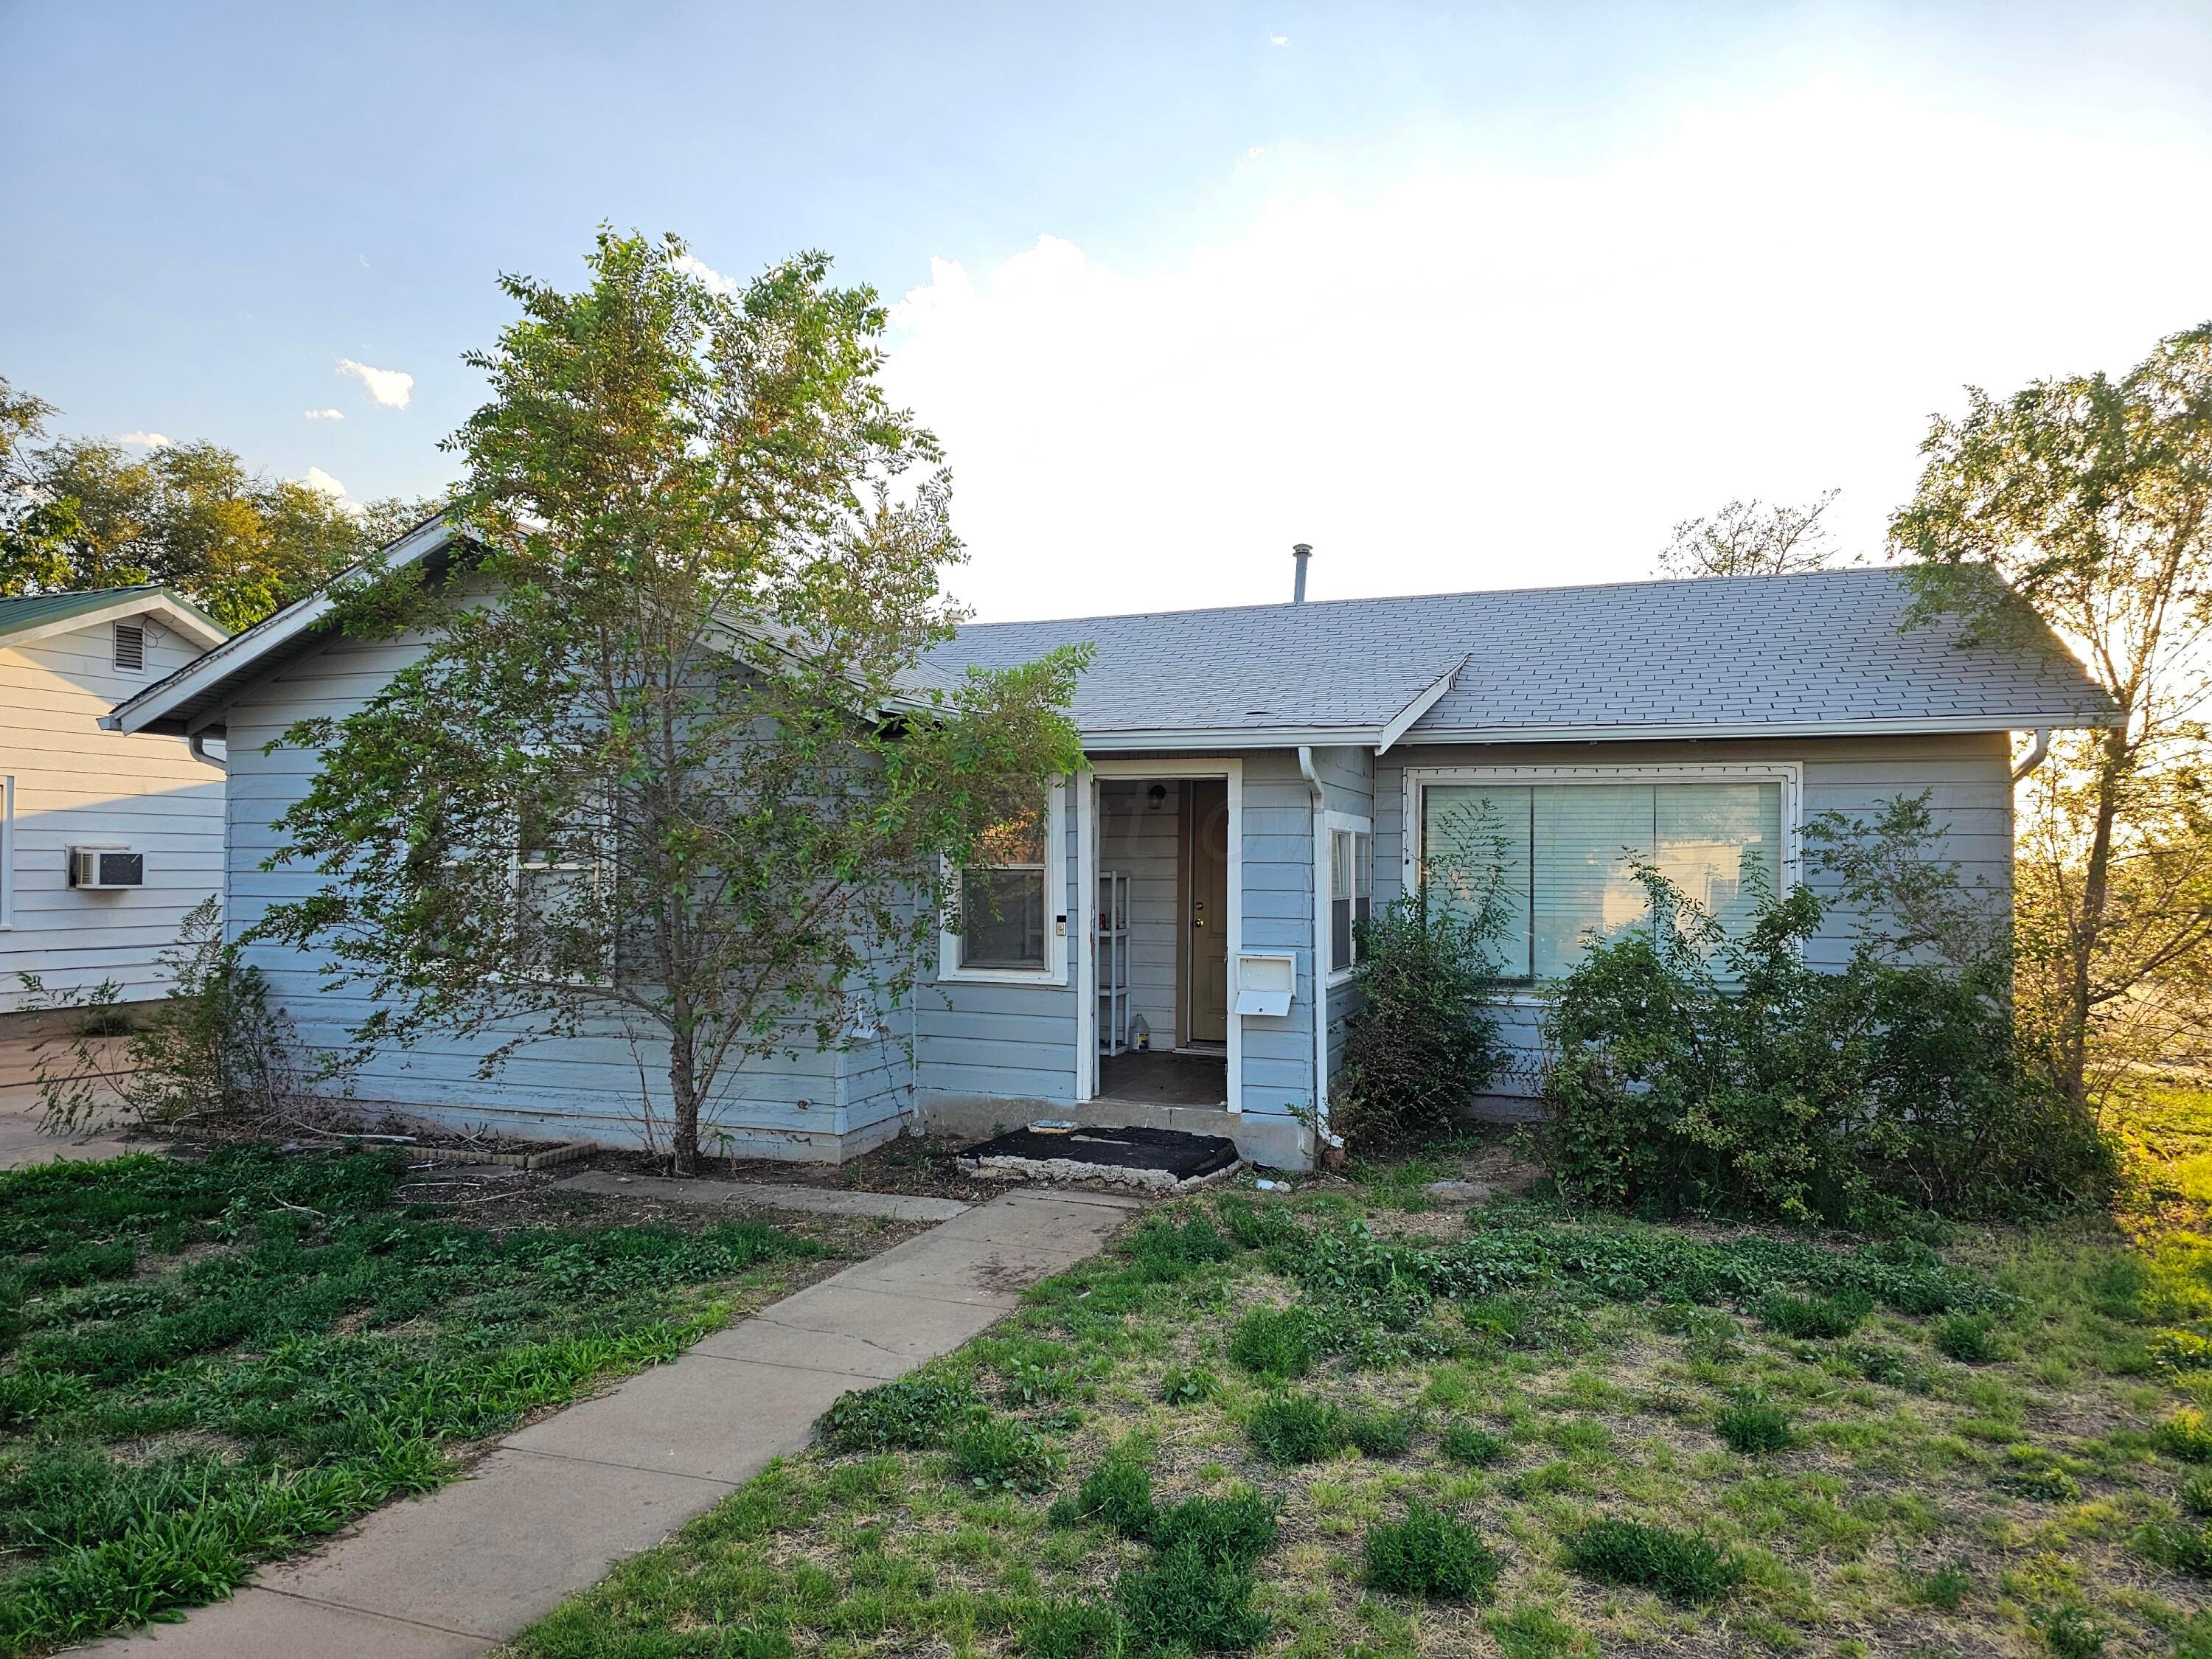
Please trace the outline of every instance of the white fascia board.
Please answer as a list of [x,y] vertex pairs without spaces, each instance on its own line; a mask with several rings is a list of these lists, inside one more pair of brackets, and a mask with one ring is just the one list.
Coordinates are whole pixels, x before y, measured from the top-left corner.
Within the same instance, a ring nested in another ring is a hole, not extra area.
[[2116,723],[2107,714],[2056,716],[2044,713],[1912,719],[1692,724],[1424,728],[1407,732],[1399,741],[1405,745],[1518,744],[1620,740],[1644,741],[1972,734],[2036,729],[2087,729]]
[[1304,744],[1319,746],[1367,746],[1379,741],[1383,728],[1372,725],[1340,727],[1283,728],[1229,727],[1192,729],[1165,729],[1080,733],[1085,750],[1093,754],[1142,751],[1218,751],[1226,750],[1293,748]]
[[1463,655],[1437,681],[1420,693],[1383,727],[1375,751],[1378,756],[1386,751],[1396,742],[1450,690],[1457,673],[1466,666],[1469,655]]
[[0,635],[0,647],[19,646],[100,624],[142,616],[155,617],[204,651],[232,637],[162,592],[139,592],[119,596],[112,604]]
[[[353,574],[349,571],[319,590],[210,650],[173,675],[120,703],[98,722],[103,729],[134,733],[165,717],[207,687],[237,672],[315,627],[334,610],[336,589]],[[445,520],[434,520],[422,526],[382,550],[380,568],[388,570],[404,568],[441,548],[460,532]]]

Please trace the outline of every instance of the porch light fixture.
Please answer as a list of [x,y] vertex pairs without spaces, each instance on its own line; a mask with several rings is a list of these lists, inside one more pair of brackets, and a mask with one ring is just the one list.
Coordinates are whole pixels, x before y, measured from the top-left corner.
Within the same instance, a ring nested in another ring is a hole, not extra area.
[[1165,785],[1155,781],[1147,791],[1148,810],[1157,811],[1162,809],[1166,795]]

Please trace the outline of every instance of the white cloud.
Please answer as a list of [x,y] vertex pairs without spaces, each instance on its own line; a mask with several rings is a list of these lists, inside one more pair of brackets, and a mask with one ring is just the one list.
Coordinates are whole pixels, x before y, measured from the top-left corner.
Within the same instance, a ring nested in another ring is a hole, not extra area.
[[302,482],[307,488],[337,501],[343,501],[348,493],[343,483],[317,466],[311,466]]
[[134,431],[120,434],[116,441],[123,445],[155,450],[172,446],[172,441],[160,432]]
[[337,373],[359,379],[373,402],[384,408],[404,410],[410,404],[415,377],[404,372],[373,367],[347,358],[337,362]]
[[345,417],[341,410],[331,407],[304,410],[304,418],[317,421],[343,421]]
[[1244,153],[1245,159],[1249,161],[1261,159],[1266,153],[1265,147],[1255,145],[1249,148]]
[[703,283],[714,293],[726,295],[734,294],[738,287],[738,280],[719,271],[691,254],[687,253],[680,256],[673,262],[677,267]]
[[[2201,319],[2212,219],[2170,213],[2207,175],[2203,139],[2130,145],[1952,116],[1830,83],[1688,120],[1662,139],[1555,173],[1468,163],[1359,195],[1252,173],[1249,211],[1209,244],[1107,264],[1053,235],[977,274],[945,259],[896,306],[888,387],[943,437],[957,476],[956,521],[972,553],[954,584],[988,618],[1093,613],[1287,598],[1292,541],[1313,542],[1317,597],[1623,579],[1647,574],[1672,523],[1741,496],[1792,501],[1842,485],[1834,523],[1848,550],[1879,552],[1887,514],[1911,495],[1929,412],[1960,409],[1962,382],[2006,392],[2038,375],[2132,364],[2163,334]],[[2160,224],[2168,240],[2157,261],[2112,262],[2099,240],[2047,235],[2052,201],[2098,199],[2103,222]]]
[[1289,43],[1289,36],[1279,34],[1272,34],[1269,38],[1271,44],[1279,47],[1287,46]]

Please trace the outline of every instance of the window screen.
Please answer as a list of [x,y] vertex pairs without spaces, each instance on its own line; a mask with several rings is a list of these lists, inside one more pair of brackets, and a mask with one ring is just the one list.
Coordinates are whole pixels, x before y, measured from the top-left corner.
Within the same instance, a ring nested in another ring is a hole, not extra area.
[[1647,860],[1735,934],[1747,927],[1756,896],[1754,865],[1771,887],[1778,877],[1782,842],[1780,784],[1771,781],[1596,782],[1527,785],[1430,785],[1422,791],[1424,876],[1431,889],[1471,916],[1494,885],[1505,922],[1492,945],[1494,969],[1502,978],[1536,981],[1559,977],[1578,963],[1591,937],[1612,938],[1644,921],[1649,906],[1629,866]]
[[962,871],[960,884],[961,924],[959,964],[964,968],[1042,970],[1048,966],[1046,925],[1048,884],[1048,813],[1042,801],[1035,810],[994,827],[984,838],[981,860]]

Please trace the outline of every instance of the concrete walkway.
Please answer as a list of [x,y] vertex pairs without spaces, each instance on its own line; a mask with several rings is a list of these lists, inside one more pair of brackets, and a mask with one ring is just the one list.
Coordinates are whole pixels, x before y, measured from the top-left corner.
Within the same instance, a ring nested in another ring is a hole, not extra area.
[[97,1649],[166,1659],[442,1659],[484,1651],[714,1504],[775,1458],[805,1449],[814,1419],[842,1393],[890,1379],[976,1336],[1017,1305],[1023,1289],[1095,1253],[1141,1205],[1108,1194],[1016,1193],[975,1208],[704,1340],[678,1359],[508,1437],[470,1478],[417,1501],[388,1504],[322,1552],[265,1571],[232,1599]]

